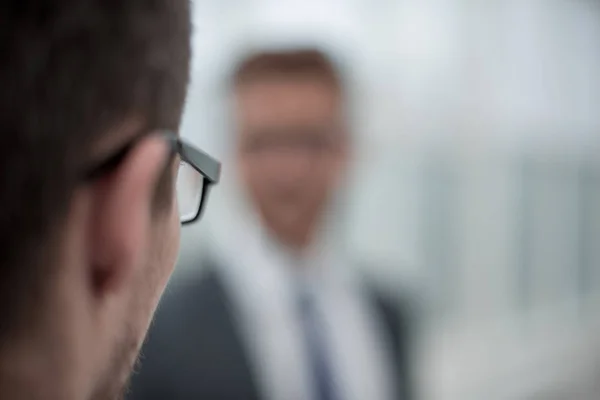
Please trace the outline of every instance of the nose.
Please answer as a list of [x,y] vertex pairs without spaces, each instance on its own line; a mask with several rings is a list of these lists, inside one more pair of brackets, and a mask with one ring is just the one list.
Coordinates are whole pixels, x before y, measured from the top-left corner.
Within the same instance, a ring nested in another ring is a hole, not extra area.
[[293,184],[294,183],[303,182],[310,177],[312,168],[314,164],[312,157],[304,151],[302,151],[295,149],[280,149],[276,157],[277,161],[273,166],[273,171],[278,178],[279,183]]

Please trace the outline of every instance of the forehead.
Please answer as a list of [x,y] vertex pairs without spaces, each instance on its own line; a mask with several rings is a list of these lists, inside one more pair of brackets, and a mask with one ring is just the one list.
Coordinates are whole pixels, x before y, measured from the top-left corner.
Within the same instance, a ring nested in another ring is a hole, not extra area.
[[299,77],[290,79],[267,79],[248,82],[241,84],[236,88],[235,95],[236,113],[238,121],[245,127],[251,127],[256,125],[279,124],[303,124],[330,123],[339,117],[341,104],[339,92],[328,82],[310,77]]

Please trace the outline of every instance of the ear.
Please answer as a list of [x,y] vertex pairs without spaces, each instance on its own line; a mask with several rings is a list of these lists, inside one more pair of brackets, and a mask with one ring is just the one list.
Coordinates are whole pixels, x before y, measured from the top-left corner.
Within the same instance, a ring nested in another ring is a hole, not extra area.
[[140,265],[147,249],[148,237],[151,222],[152,200],[158,181],[166,166],[167,152],[167,144],[158,136],[150,136],[138,143],[119,165],[116,170],[96,183],[93,192],[90,229],[90,269],[89,274],[91,287],[96,297],[103,297],[112,292],[119,291],[135,269]]

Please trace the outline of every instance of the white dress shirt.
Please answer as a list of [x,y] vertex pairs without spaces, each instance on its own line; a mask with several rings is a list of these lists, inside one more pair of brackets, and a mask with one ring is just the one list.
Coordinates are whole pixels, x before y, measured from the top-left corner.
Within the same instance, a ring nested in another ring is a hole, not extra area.
[[337,393],[340,400],[391,400],[394,396],[391,353],[388,349],[389,340],[380,325],[381,321],[374,316],[357,277],[351,270],[351,265],[334,245],[323,245],[302,257],[294,256],[272,240],[255,224],[247,223],[227,236],[227,242],[218,247],[215,256],[219,258],[227,291],[232,297],[233,307],[262,397],[269,400],[310,400],[314,398],[310,372],[294,295],[298,284],[305,285],[311,292],[321,315]]

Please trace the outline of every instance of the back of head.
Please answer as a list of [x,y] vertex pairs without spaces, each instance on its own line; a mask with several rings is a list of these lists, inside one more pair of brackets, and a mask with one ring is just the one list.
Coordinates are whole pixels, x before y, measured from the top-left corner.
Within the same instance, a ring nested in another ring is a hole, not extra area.
[[69,209],[71,197],[86,167],[106,143],[123,141],[116,137],[121,125],[133,123],[139,133],[160,129],[177,130],[184,102],[189,72],[190,46],[189,0],[4,0],[0,14],[0,160],[0,340],[0,345],[32,324],[37,312],[37,304],[45,286],[55,272],[56,233]]

